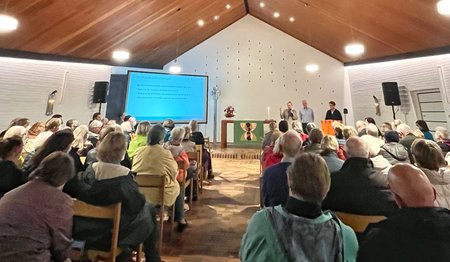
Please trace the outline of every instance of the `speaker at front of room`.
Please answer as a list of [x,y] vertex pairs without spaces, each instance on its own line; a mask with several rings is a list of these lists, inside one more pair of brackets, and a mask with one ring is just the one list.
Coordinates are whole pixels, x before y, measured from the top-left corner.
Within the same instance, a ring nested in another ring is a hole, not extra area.
[[93,103],[106,103],[107,94],[108,90],[109,82],[105,81],[98,81],[100,82],[95,82],[94,88],[93,99]]
[[384,97],[385,105],[390,106],[397,106],[401,105],[400,97],[399,92],[398,86],[397,82],[384,82],[382,83],[383,93]]

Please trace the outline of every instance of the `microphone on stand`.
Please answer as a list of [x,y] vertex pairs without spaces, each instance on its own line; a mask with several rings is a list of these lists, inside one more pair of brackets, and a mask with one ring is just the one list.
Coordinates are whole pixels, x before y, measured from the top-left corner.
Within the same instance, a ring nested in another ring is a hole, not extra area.
[[343,124],[347,125],[346,120],[346,115],[348,114],[348,110],[349,109],[345,108],[343,110],[344,115],[344,119],[345,123]]

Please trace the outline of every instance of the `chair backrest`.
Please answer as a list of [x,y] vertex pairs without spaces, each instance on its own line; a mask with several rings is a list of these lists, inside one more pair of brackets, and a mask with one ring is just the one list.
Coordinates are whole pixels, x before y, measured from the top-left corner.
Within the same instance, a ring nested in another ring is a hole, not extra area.
[[342,212],[334,212],[341,221],[345,224],[349,226],[357,233],[363,233],[367,227],[369,223],[376,223],[385,219],[387,218],[383,216],[372,216],[353,214]]
[[110,252],[110,256],[113,261],[118,254],[118,243],[119,229],[121,214],[121,202],[112,205],[106,206],[98,206],[92,205],[77,199],[75,199],[73,208],[74,212],[74,216],[76,216],[92,218],[111,219],[113,223],[111,245]]
[[144,188],[152,188],[159,189],[160,191],[160,196],[159,203],[163,204],[164,203],[165,183],[166,181],[165,176],[160,175],[156,174],[144,173],[138,173],[135,178],[136,181],[139,187]]
[[211,149],[210,141],[209,137],[204,137],[204,143],[205,147],[209,150]]
[[202,160],[203,146],[201,145],[196,145],[196,151],[199,152],[200,152],[198,161],[200,162],[200,166],[202,164]]

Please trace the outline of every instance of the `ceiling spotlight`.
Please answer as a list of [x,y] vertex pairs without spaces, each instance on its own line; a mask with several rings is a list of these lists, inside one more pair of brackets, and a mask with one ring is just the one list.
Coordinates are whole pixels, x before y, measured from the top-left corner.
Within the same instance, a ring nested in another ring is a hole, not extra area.
[[0,33],[4,33],[13,31],[17,29],[18,25],[18,20],[15,18],[11,16],[5,15],[0,14]]
[[169,72],[175,74],[177,74],[181,72],[181,67],[177,64],[176,63],[174,64],[173,65],[169,67]]
[[294,17],[290,17],[289,20],[290,22],[294,22],[295,20],[295,18]]
[[357,56],[363,54],[365,52],[365,48],[364,45],[357,43],[351,43],[353,44],[348,44],[345,48],[345,53],[352,56]]
[[200,21],[199,19],[197,23],[200,27],[204,26],[205,23],[204,20],[200,19]]
[[437,9],[439,14],[446,15],[450,15],[450,0],[442,0],[437,3]]
[[228,9],[232,8],[231,7],[230,3],[229,5],[228,3],[225,7]]
[[274,12],[273,16],[276,18],[280,17],[280,13],[278,12]]
[[264,2],[260,2],[260,4],[259,4],[261,8],[264,8],[265,7],[265,3]]
[[117,60],[118,61],[125,61],[129,59],[130,57],[130,53],[128,51],[124,50],[118,50],[114,51],[112,55],[113,59]]
[[218,20],[219,18],[220,17],[216,15],[215,17],[214,15],[214,20]]
[[306,71],[307,71],[311,73],[317,72],[319,70],[319,66],[316,64],[309,64],[305,66]]

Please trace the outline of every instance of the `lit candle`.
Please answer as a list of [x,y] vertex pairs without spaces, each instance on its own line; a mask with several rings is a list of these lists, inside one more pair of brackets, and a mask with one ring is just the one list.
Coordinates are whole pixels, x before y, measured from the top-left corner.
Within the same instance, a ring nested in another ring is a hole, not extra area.
[[267,107],[267,120],[270,120],[270,107]]

